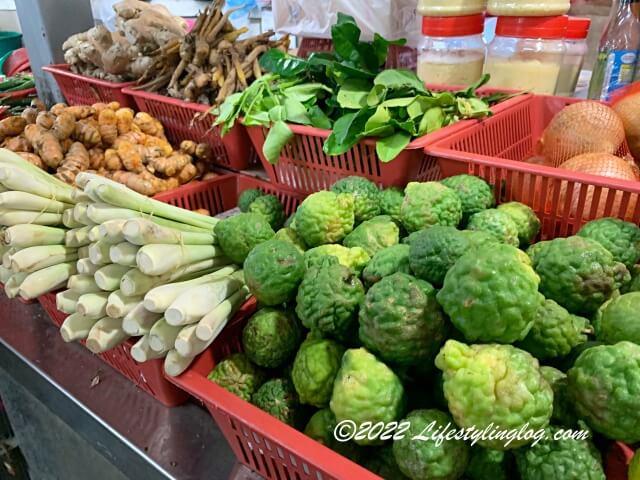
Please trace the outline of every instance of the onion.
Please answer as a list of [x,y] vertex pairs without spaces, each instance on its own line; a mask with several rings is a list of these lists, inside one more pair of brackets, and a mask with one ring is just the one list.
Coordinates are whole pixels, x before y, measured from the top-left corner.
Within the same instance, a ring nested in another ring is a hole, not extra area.
[[576,156],[587,153],[602,153],[615,154],[625,142],[625,132],[623,122],[613,109],[601,103],[590,101],[584,101],[567,106],[556,115],[545,130],[542,138],[543,148],[543,154],[551,165],[557,167]]
[[622,120],[624,127],[628,144],[631,152],[637,161],[640,161],[640,92],[625,97],[613,105],[613,108]]

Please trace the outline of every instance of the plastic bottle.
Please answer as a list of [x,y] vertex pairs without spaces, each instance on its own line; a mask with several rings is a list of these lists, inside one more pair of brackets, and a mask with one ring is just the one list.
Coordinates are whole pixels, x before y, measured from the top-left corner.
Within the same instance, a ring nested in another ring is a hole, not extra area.
[[588,52],[587,38],[591,22],[589,18],[570,17],[565,36],[565,53],[556,90],[556,95],[563,96],[573,96],[583,65],[585,56]]
[[610,99],[613,92],[618,89],[624,87],[632,82],[637,65],[640,51],[640,20],[638,16],[640,8],[640,0],[617,0],[612,7],[612,16],[601,38],[598,56],[589,89],[589,98],[599,100],[606,101]]

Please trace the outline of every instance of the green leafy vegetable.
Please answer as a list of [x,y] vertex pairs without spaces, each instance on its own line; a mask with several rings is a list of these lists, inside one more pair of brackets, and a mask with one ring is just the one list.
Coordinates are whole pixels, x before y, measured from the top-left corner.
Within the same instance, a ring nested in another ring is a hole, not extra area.
[[263,148],[263,153],[268,161],[273,164],[277,163],[280,153],[284,147],[294,136],[293,132],[286,123],[282,121],[278,121],[273,124],[265,141]]

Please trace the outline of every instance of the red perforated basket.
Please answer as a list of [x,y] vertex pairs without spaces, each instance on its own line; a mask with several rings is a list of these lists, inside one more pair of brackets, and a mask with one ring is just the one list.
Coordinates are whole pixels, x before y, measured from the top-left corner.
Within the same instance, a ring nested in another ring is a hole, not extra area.
[[[614,179],[529,163],[524,161],[535,154],[539,140],[554,115],[567,105],[581,100],[560,97],[538,96],[528,96],[524,101],[512,104],[500,114],[458,130],[426,147],[428,161],[438,164],[442,178],[465,173],[482,177],[494,186],[496,195],[500,202],[519,201],[532,207],[542,222],[542,239],[573,235],[585,222],[602,217],[615,217],[625,219],[637,224],[640,220],[640,182]],[[619,154],[626,150],[623,145]]]
[[243,125],[237,123],[225,137],[221,139],[219,127],[211,128],[216,117],[208,113],[210,106],[183,101],[158,94],[126,88],[122,92],[132,98],[140,111],[147,112],[159,120],[164,126],[168,138],[172,143],[177,144],[184,140],[192,140],[210,145],[214,153],[214,163],[220,166],[239,171],[247,169],[250,165],[257,163],[257,156]]
[[122,88],[135,84],[131,82],[116,83],[76,74],[70,71],[70,66],[66,64],[44,66],[43,70],[53,75],[60,89],[69,105],[89,105],[100,102],[108,103],[114,101],[119,102],[122,107],[134,108],[135,104],[132,98],[126,94],[122,92]]

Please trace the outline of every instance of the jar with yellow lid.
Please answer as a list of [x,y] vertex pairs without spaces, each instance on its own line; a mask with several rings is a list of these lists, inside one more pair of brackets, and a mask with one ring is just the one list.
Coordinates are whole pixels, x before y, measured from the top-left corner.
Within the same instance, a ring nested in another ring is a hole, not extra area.
[[534,93],[552,95],[556,90],[565,50],[564,38],[568,20],[566,16],[554,17],[499,17],[496,26],[496,36],[488,48],[485,72],[490,74],[491,78],[488,85],[495,88],[522,90]]
[[488,14],[496,16],[554,16],[563,15],[569,12],[570,8],[570,0],[488,0],[487,8]]
[[486,0],[418,0],[418,14],[422,16],[462,16],[483,13],[486,6]]

